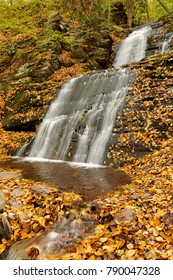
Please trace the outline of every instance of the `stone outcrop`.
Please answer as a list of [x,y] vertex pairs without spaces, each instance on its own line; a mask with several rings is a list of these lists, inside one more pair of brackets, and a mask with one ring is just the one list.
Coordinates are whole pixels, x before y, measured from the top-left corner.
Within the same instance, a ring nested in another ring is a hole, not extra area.
[[[54,96],[57,88],[64,80],[65,76],[64,72],[72,72],[66,80],[72,76],[77,75],[75,64],[82,64],[87,71],[102,69],[108,67],[112,53],[113,40],[107,29],[87,28],[84,26],[78,29],[65,22],[57,12],[48,18],[40,19],[42,28],[37,39],[29,38],[16,39],[15,46],[11,46],[14,50],[13,57],[13,61],[18,59],[17,54],[21,52],[24,59],[18,62],[14,72],[11,71],[7,87],[4,80],[2,87],[7,91],[3,94],[7,96],[3,112],[2,126],[5,130],[16,131],[35,131],[38,124],[41,120]],[[32,48],[32,54],[27,54],[27,48]],[[6,64],[7,68],[12,63],[10,58]],[[74,65],[74,69],[70,70]]]
[[48,78],[54,71],[59,69],[60,65],[59,66],[58,60],[53,60],[39,59],[38,61],[30,63],[26,63],[21,66],[18,70],[14,77],[15,80],[20,80],[24,78],[30,78],[29,82],[32,81],[39,82],[43,82],[48,79]]

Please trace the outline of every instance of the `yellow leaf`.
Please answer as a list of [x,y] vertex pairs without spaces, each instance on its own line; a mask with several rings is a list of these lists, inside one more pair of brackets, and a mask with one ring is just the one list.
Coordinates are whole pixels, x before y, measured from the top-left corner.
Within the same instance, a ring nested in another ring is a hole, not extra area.
[[154,250],[152,250],[148,251],[145,255],[147,260],[150,259],[155,260],[156,258],[156,252],[155,254]]
[[102,243],[103,243],[107,241],[109,239],[107,237],[103,237],[98,240]]
[[163,210],[158,210],[156,214],[158,216],[163,216],[167,213]]
[[167,253],[168,256],[173,256],[173,250],[168,250]]
[[144,222],[144,220],[142,218],[138,217],[138,221],[142,226]]
[[87,259],[90,260],[95,260],[95,256],[93,255],[92,255]]
[[6,248],[6,246],[4,244],[0,244],[0,255]]
[[36,220],[40,223],[39,224],[45,227],[45,221],[46,221],[44,217],[40,217]]
[[142,248],[146,246],[146,241],[141,241],[139,244],[141,248],[142,246]]
[[91,253],[93,250],[89,243],[88,243],[86,247],[86,251],[84,252],[88,253]]
[[132,249],[127,251],[126,250],[126,255],[127,257],[131,257],[136,253],[136,249]]
[[116,248],[119,249],[124,246],[125,242],[125,240],[117,240],[116,243]]
[[128,243],[130,244],[127,244],[127,247],[129,250],[134,248],[134,247],[132,243]]
[[113,253],[115,249],[114,247],[105,245],[105,246],[102,247],[102,249],[109,253]]
[[113,236],[115,236],[121,234],[121,230],[115,230],[117,231],[113,232]]
[[160,242],[164,242],[164,240],[161,236],[157,236],[159,237],[156,237],[156,240]]

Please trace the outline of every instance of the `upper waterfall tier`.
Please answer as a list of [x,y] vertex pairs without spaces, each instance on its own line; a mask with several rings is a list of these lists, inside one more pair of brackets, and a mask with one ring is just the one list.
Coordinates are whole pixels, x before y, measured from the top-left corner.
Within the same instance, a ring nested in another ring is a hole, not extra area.
[[151,28],[150,26],[146,26],[133,32],[125,39],[121,43],[114,61],[113,65],[116,67],[122,66],[133,62],[139,61],[143,58],[145,57],[145,52],[147,44],[147,37],[150,33],[151,32]]

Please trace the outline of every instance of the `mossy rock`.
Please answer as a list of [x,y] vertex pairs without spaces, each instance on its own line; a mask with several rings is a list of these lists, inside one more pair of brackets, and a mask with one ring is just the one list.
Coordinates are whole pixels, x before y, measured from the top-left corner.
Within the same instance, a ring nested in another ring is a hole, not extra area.
[[106,65],[109,59],[110,53],[108,49],[100,48],[98,48],[90,52],[90,56],[92,57],[92,60],[94,60],[98,63],[104,68]]
[[73,49],[72,47],[72,54],[71,52],[72,58],[73,58],[81,62],[86,62],[89,56],[81,47],[76,48],[75,46]]
[[42,82],[46,81],[51,74],[56,70],[60,68],[60,66],[58,60],[53,60],[39,59],[38,61],[30,63],[30,62],[24,64],[19,68],[17,73],[14,75],[14,79],[17,80],[24,78],[31,77],[34,81],[38,82]]

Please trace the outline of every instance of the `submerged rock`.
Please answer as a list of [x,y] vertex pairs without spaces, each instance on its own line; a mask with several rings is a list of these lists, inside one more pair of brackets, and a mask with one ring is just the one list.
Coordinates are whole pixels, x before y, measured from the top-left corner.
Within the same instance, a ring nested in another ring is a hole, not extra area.
[[23,175],[12,172],[0,172],[0,179],[5,179],[9,178],[18,179],[22,178],[22,176]]

